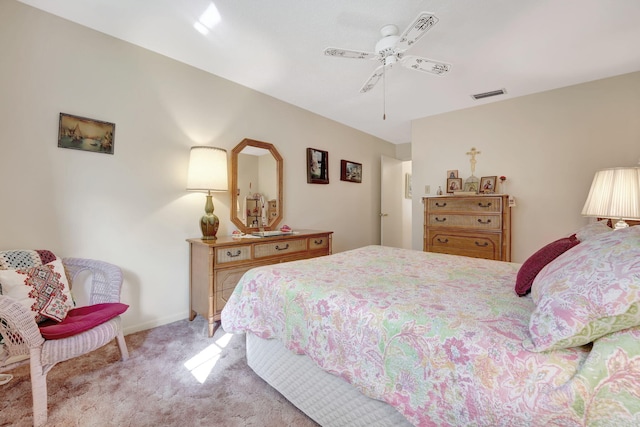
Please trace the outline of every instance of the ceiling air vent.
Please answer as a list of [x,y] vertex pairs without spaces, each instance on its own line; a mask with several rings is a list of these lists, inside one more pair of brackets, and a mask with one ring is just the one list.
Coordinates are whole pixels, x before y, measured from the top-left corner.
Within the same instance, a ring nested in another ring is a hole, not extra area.
[[488,92],[476,94],[471,95],[473,99],[478,100],[486,98],[505,94],[507,93],[505,89],[498,89],[500,90],[496,90]]

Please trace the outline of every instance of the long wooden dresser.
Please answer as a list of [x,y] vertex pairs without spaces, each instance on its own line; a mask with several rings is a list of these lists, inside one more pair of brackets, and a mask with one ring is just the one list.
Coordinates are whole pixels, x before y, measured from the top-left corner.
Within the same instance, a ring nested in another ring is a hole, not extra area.
[[236,239],[229,236],[222,236],[214,240],[205,240],[197,238],[187,239],[190,246],[190,321],[199,313],[209,321],[208,333],[211,338],[219,325],[221,312],[239,280],[245,272],[254,267],[327,255],[332,254],[332,231],[297,230],[294,234],[269,237]]
[[423,250],[434,252],[505,261],[511,261],[511,214],[507,195],[494,195],[460,196],[435,196],[423,198],[424,208],[424,239]]

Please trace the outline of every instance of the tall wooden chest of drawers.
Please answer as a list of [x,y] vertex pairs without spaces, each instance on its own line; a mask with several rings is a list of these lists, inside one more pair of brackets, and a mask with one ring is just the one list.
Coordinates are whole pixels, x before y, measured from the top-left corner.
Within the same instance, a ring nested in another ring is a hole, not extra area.
[[190,321],[199,313],[208,320],[208,333],[211,338],[219,325],[221,312],[239,280],[245,272],[254,267],[327,255],[332,254],[332,232],[325,231],[299,230],[294,234],[260,238],[247,238],[237,239],[227,236],[220,236],[216,240],[188,239],[190,247]]
[[494,195],[460,196],[436,196],[423,198],[424,208],[424,239],[423,250],[434,252],[505,261],[511,261],[511,213],[508,204],[508,195]]

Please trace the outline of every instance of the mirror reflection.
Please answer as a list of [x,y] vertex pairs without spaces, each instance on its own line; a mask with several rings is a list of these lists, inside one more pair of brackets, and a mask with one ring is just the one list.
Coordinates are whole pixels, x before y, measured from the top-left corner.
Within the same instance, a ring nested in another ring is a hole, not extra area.
[[254,140],[244,139],[232,152],[232,221],[241,231],[248,233],[262,229],[270,230],[276,227],[281,219],[282,205],[282,158],[272,144]]

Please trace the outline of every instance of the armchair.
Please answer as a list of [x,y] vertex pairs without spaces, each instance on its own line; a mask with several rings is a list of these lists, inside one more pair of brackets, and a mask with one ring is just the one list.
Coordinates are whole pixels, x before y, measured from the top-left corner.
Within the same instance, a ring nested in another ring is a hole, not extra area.
[[[90,329],[75,333],[75,329],[86,329],[87,324],[84,320],[78,321],[74,319],[84,319],[87,313],[100,312],[104,306],[114,306],[104,303],[119,303],[123,277],[120,268],[114,265],[99,261],[76,258],[64,258],[62,261],[72,289],[74,282],[90,285],[88,306],[72,309],[67,317],[70,328],[65,323],[66,319],[58,325],[66,328],[59,339],[44,339],[41,328],[26,307],[9,296],[0,295],[0,333],[4,338],[6,358],[19,361],[2,366],[3,360],[0,359],[0,372],[4,372],[24,363],[29,363],[32,388],[33,408],[33,422],[36,427],[44,425],[47,420],[47,390],[46,377],[51,368],[57,363],[88,353],[105,345],[115,338],[121,354],[121,360],[128,359],[128,352],[121,325],[120,313],[126,310],[126,305],[118,304],[117,310],[93,319],[94,324]],[[84,272],[90,272],[90,280],[76,280]]]

